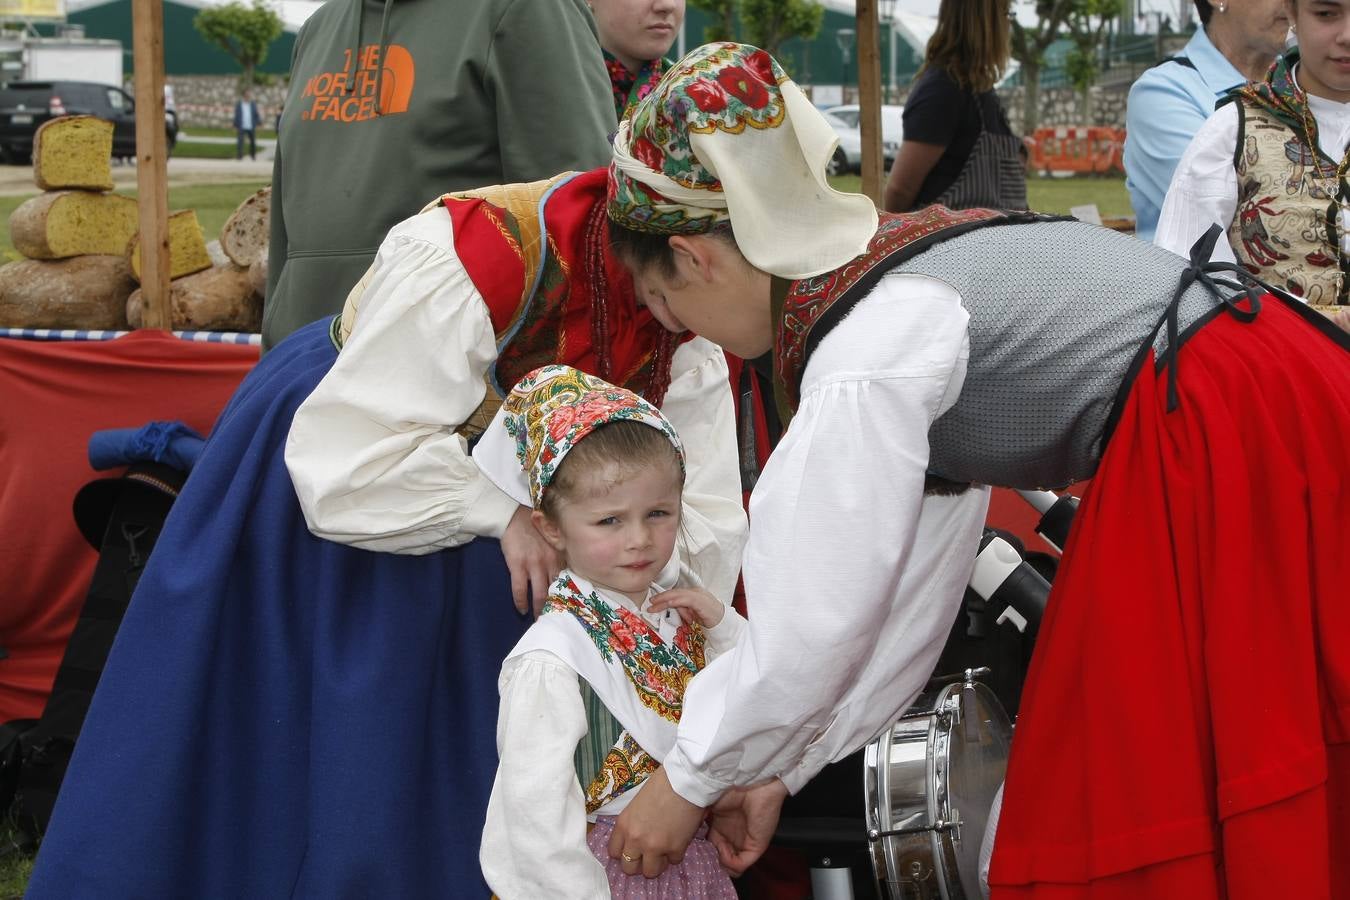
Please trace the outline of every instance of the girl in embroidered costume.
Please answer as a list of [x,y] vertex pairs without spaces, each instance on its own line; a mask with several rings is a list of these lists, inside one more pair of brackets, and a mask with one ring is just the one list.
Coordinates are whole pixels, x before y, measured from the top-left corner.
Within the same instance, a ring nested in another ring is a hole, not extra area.
[[1214,222],[1226,228],[1228,240],[1217,247],[1216,258],[1239,261],[1247,270],[1330,314],[1344,327],[1350,327],[1350,184],[1346,177],[1350,162],[1350,3],[1345,0],[1297,0],[1288,6],[1298,44],[1274,62],[1263,81],[1237,88],[1197,132],[1178,165],[1162,208],[1155,243],[1183,255]]
[[447,195],[392,229],[338,320],[311,323],[265,354],[222,413],[138,587],[84,728],[30,887],[33,897],[487,897],[477,853],[495,764],[496,674],[547,593],[561,563],[533,526],[530,506],[497,490],[468,453],[511,384],[543,364],[569,364],[642,394],[689,439],[681,547],[715,593],[732,592],[744,530],[726,366],[716,346],[669,334],[635,303],[630,278],[608,249],[604,170]]
[[766,846],[784,799],[828,763],[860,748],[906,708],[928,680],[960,606],[981,531],[989,485],[1030,488],[1093,479],[1078,511],[1022,697],[990,876],[994,900],[1144,897],[1239,898],[1265,893],[1267,846],[1281,845],[1281,888],[1291,896],[1329,897],[1350,882],[1350,644],[1350,556],[1342,548],[1350,520],[1350,336],[1295,299],[1220,282],[1248,276],[1207,262],[1218,228],[1186,259],[1103,228],[1031,214],[929,207],[915,214],[878,214],[866,198],[835,193],[823,175],[836,143],[822,118],[767,53],[740,44],[713,44],[691,52],[618,128],[608,201],[616,250],[634,272],[640,298],[669,329],[696,332],[747,358],[770,353],[780,409],[791,421],[754,490],[743,572],[751,614],[745,638],[690,683],[673,747],[616,823],[609,853],[674,858],[713,806],[710,833],[726,865],[739,870]]
[[627,112],[659,83],[666,64],[663,58],[675,41],[682,27],[685,13],[685,0],[590,0],[589,5],[593,14],[611,85],[617,118],[621,120]]
[[[683,451],[671,423],[639,396],[566,366],[550,366],[529,374],[516,385],[473,453],[481,469],[501,490],[534,506],[533,521],[546,541],[563,555],[567,566],[553,583],[542,615],[507,657],[500,679],[501,706],[497,734],[499,763],[482,842],[481,859],[486,880],[501,900],[626,898],[693,900],[736,897],[710,843],[697,837],[680,863],[653,880],[624,871],[638,860],[610,860],[607,850],[615,816],[632,798],[672,745],[686,685],[708,659],[735,644],[745,621],[703,588],[663,589],[680,571],[676,550],[684,475]],[[579,685],[586,684],[624,728],[584,790],[573,767],[574,750],[589,727]]]

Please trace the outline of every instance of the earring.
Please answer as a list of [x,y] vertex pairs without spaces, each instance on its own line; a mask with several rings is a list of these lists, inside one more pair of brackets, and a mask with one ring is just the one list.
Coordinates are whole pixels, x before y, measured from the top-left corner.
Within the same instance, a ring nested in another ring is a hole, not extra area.
[[1222,14],[1222,13],[1226,13],[1227,5],[1225,2],[1219,2],[1216,6],[1217,11]]

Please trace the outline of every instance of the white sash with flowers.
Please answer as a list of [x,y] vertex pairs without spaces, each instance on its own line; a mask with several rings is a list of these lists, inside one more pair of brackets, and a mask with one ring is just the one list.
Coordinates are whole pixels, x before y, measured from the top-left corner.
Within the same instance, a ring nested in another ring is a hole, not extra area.
[[624,729],[592,783],[586,789],[587,813],[595,813],[646,779],[674,746],[686,684],[704,666],[704,631],[696,624],[684,624],[677,615],[651,623],[627,607],[610,601],[586,580],[564,569],[552,586],[542,615],[506,658],[510,659],[538,649],[554,654],[574,669],[588,684]]

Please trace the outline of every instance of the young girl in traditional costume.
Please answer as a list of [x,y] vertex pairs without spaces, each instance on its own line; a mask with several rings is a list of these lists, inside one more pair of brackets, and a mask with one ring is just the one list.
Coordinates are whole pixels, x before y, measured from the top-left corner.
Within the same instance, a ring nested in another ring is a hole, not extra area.
[[1350,304],[1350,193],[1345,176],[1350,160],[1350,7],[1346,0],[1296,0],[1288,5],[1298,45],[1273,62],[1263,81],[1236,88],[1196,134],[1179,163],[1162,208],[1155,244],[1186,256],[1194,242],[1216,222],[1226,230],[1226,239],[1216,249],[1215,258],[1238,262],[1256,276],[1299,297],[1350,325],[1350,316],[1330,308]]
[[[533,521],[546,541],[565,557],[566,567],[551,586],[542,616],[508,655],[500,677],[501,706],[497,734],[499,761],[482,842],[481,859],[487,882],[499,898],[702,900],[736,897],[711,843],[698,836],[681,862],[653,880],[628,874],[606,852],[615,815],[629,802],[672,745],[686,683],[714,656],[732,646],[743,630],[744,619],[698,586],[664,591],[681,571],[675,545],[681,521],[684,457],[678,436],[658,410],[635,394],[566,366],[549,366],[528,375],[515,386],[473,454],[480,467],[505,493],[533,505]],[[581,689],[583,683],[602,701],[601,712],[617,719],[624,729],[583,791],[572,762],[580,739],[590,727]]]
[[616,115],[619,120],[658,84],[667,63],[664,58],[679,35],[685,17],[685,0],[590,0],[589,5],[594,18],[611,86]]
[[307,325],[264,356],[221,415],[143,575],[101,679],[28,891],[33,898],[487,896],[477,852],[495,765],[496,673],[529,624],[530,597],[540,606],[560,564],[530,522],[531,509],[498,490],[468,454],[508,387],[541,364],[567,363],[634,390],[660,409],[689,441],[682,547],[715,594],[733,590],[744,528],[726,366],[716,346],[668,334],[635,302],[630,279],[608,249],[604,170],[448,195],[391,230],[340,318]]
[[1245,276],[1207,262],[1217,229],[1184,258],[1094,225],[1032,214],[930,207],[915,214],[878,214],[866,198],[835,193],[823,175],[836,143],[819,113],[766,53],[740,44],[701,47],[676,64],[617,131],[609,206],[616,249],[633,270],[641,299],[669,329],[694,331],[747,358],[770,352],[780,409],[791,421],[751,496],[751,533],[742,568],[751,615],[745,637],[690,683],[673,750],[616,822],[610,854],[658,869],[700,825],[713,802],[712,839],[738,869],[766,844],[782,801],[828,763],[864,746],[910,704],[932,673],[972,570],[989,485],[1031,488],[1093,478],[1077,514],[1022,698],[990,878],[994,898],[1253,897],[1269,889],[1269,846],[1281,846],[1281,891],[1325,898],[1350,881],[1350,644],[1350,556],[1342,548],[1350,520],[1350,336],[1295,299],[1220,283]]

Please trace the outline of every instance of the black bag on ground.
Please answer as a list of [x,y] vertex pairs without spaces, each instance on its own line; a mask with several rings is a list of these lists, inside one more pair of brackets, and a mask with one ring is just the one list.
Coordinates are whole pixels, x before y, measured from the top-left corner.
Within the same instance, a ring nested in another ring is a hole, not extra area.
[[155,463],[135,463],[121,477],[97,480],[82,487],[73,504],[76,522],[84,536],[100,553],[82,610],[66,648],[47,703],[38,722],[20,736],[21,759],[17,775],[16,815],[21,826],[38,837],[45,831],[73,749],[116,634],[140,576],[171,507],[187,476],[181,470]]

